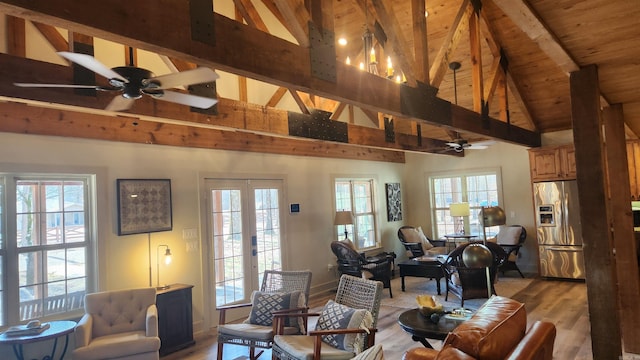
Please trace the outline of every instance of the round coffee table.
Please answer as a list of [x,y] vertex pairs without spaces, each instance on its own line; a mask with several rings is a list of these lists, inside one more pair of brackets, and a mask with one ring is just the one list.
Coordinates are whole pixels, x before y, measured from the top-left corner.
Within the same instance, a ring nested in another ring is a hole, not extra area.
[[433,348],[426,339],[444,340],[448,334],[464,321],[449,319],[443,316],[440,319],[438,323],[434,323],[421,314],[418,309],[411,309],[400,314],[398,318],[398,322],[402,329],[411,334],[413,340],[419,342],[428,348]]
[[13,336],[9,336],[4,333],[0,335],[0,344],[12,345],[15,357],[19,360],[24,360],[23,344],[27,344],[37,342],[53,339],[51,354],[44,357],[44,359],[50,360],[55,358],[58,342],[58,338],[65,336],[65,341],[64,346],[61,350],[61,353],[59,359],[63,359],[67,350],[69,342],[69,334],[73,332],[77,323],[73,321],[49,321],[50,327],[39,334],[31,335]]

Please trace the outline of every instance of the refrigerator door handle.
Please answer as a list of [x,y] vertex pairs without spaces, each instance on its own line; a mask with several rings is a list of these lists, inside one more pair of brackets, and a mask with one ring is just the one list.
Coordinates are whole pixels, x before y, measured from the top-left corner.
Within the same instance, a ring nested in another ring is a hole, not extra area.
[[580,248],[572,247],[547,247],[548,250],[553,251],[575,252],[580,252],[584,251]]

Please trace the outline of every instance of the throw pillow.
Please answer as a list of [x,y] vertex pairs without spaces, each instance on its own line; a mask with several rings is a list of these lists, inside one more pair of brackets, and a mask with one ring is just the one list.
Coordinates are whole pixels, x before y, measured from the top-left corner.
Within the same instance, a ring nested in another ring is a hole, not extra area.
[[421,243],[421,239],[419,235],[419,234],[415,228],[402,228],[401,231],[404,238],[404,241],[410,243]]
[[506,226],[501,228],[497,236],[497,243],[507,245],[517,245],[519,242],[520,235],[523,229],[519,226]]
[[[324,330],[362,328],[368,328],[372,326],[373,322],[372,314],[368,310],[362,309],[356,309],[337,303],[333,300],[329,300],[323,309],[320,316],[317,321],[316,330]],[[365,334],[335,334],[322,336],[322,341],[336,348],[356,353],[361,352],[364,346]]]
[[422,245],[423,249],[425,252],[429,250],[434,247],[424,233],[421,227],[419,227],[415,230],[418,232]]
[[[270,293],[255,291],[252,294],[252,308],[249,317],[245,322],[257,325],[272,326],[273,322],[273,317],[272,312],[274,311],[297,308],[306,306],[305,294],[300,291],[296,291],[288,293]],[[285,326],[298,328],[300,332],[304,332],[304,324],[301,317],[291,317],[286,319]]]

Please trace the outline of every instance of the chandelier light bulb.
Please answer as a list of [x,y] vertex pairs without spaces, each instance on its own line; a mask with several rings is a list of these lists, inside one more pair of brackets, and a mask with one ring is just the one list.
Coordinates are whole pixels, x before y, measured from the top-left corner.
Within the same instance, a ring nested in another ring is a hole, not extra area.
[[351,65],[351,61],[349,56],[347,56],[346,59],[346,65]]
[[348,42],[346,38],[342,37],[338,39],[338,44],[342,46],[346,46]]

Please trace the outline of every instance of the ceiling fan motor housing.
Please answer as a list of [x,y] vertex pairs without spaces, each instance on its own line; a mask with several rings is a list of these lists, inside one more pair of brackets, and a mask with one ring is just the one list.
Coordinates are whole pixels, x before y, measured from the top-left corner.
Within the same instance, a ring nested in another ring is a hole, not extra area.
[[[117,79],[110,79],[109,82],[112,86],[123,88],[123,92],[122,96],[128,99],[140,99],[147,88],[152,89],[158,85],[147,80],[153,77],[153,75],[151,71],[141,68],[129,66],[123,66],[121,67],[116,67],[111,70],[113,70],[128,80],[128,83],[124,83]],[[155,94],[155,91],[151,92]]]

